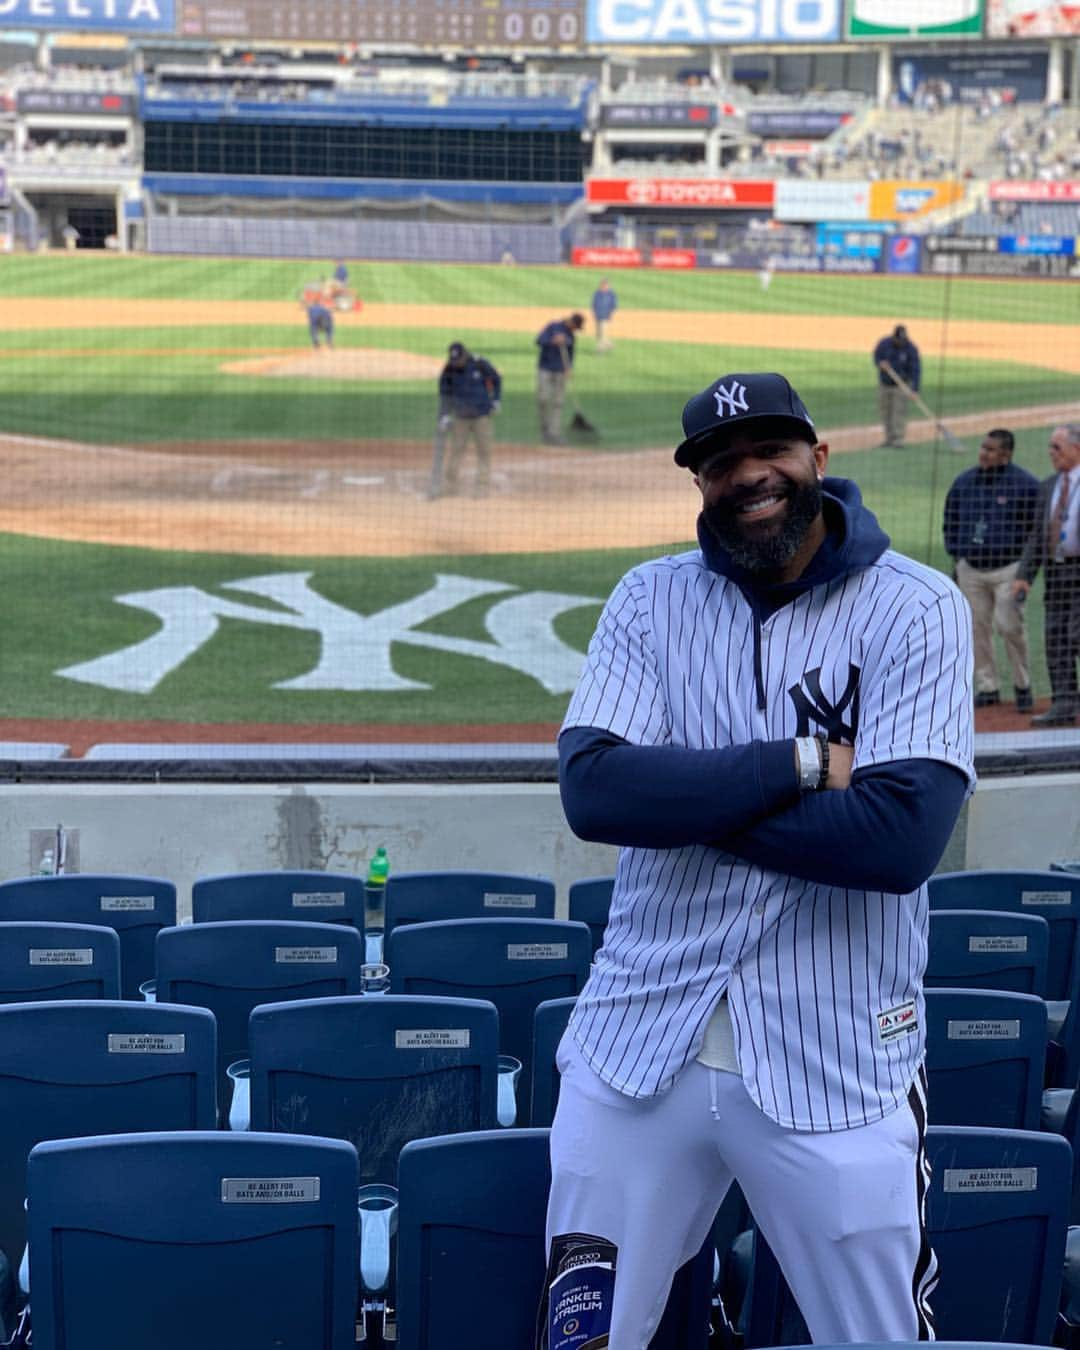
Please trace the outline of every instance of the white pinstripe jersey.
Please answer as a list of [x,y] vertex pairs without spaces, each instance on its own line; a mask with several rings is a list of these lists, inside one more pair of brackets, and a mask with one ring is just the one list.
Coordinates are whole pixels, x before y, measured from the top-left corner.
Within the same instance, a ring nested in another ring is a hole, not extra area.
[[[871,1123],[902,1105],[924,1052],[923,974],[928,928],[926,887],[905,896],[820,886],[755,866],[713,847],[625,848],[620,852],[608,931],[569,1026],[587,1062],[611,1087],[636,1098],[663,1092],[698,1051],[710,1013],[727,990],[742,1079],[755,1103],[775,1122],[800,1130],[829,1130]],[[973,784],[970,617],[961,595],[943,575],[888,550],[872,564],[807,591],[765,619],[760,636],[765,708],[755,693],[753,614],[736,584],[711,570],[697,551],[640,565],[622,578],[604,609],[563,726],[600,727],[634,744],[710,749],[817,732],[830,719],[854,732],[854,769],[897,760],[928,757],[958,767]],[[826,715],[806,725],[808,702]]]

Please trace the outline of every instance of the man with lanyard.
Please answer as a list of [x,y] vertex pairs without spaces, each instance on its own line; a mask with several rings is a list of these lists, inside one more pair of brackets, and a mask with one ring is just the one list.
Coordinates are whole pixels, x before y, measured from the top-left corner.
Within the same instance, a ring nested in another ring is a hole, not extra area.
[[1000,703],[994,646],[994,630],[1001,634],[1012,671],[1017,712],[1032,712],[1030,658],[1023,609],[1012,592],[1021,555],[1035,519],[1038,480],[1013,463],[1014,435],[1007,428],[988,431],[980,447],[977,466],[959,474],[947,494],[944,513],[944,546],[955,562],[957,583],[972,609],[975,662],[975,708],[986,707]]
[[1056,472],[1040,485],[1036,509],[1036,520],[1025,547],[1014,586],[1017,599],[1026,597],[1041,567],[1045,573],[1044,624],[1046,656],[1052,691],[1051,708],[1032,718],[1032,725],[1047,728],[1075,725],[1080,707],[1077,666],[1080,655],[1080,423],[1070,423],[1055,427],[1049,442],[1050,460]]

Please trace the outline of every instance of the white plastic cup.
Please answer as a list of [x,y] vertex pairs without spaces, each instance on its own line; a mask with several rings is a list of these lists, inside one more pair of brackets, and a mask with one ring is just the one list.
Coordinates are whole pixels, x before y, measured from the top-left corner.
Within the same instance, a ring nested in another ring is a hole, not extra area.
[[364,994],[385,994],[389,992],[390,986],[390,975],[389,968],[385,963],[379,962],[377,963],[364,963],[361,968],[361,989]]
[[358,1210],[360,1245],[360,1277],[363,1290],[371,1294],[379,1294],[388,1287],[390,1272],[390,1241],[397,1228],[398,1206],[398,1192],[396,1187],[380,1184],[367,1184],[358,1189]]
[[515,1057],[507,1054],[500,1054],[497,1058],[498,1079],[497,1088],[497,1119],[500,1126],[511,1127],[516,1123],[517,1117],[516,1089],[523,1067],[521,1061]]
[[229,1112],[229,1130],[235,1132],[242,1132],[250,1129],[250,1080],[251,1060],[247,1058],[235,1061],[227,1067],[226,1071],[232,1085],[232,1094]]

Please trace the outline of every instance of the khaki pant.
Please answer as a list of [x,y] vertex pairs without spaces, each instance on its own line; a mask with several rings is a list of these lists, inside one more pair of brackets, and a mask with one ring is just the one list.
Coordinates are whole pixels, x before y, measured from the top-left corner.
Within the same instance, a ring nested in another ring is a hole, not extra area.
[[879,408],[883,427],[885,443],[898,446],[903,444],[905,439],[908,407],[908,397],[898,386],[879,385]]
[[610,339],[606,337],[607,330],[610,320],[597,318],[595,319],[596,335],[596,342],[597,350],[602,351],[607,351],[612,349],[613,345]]
[[995,569],[977,570],[963,559],[956,563],[957,583],[972,611],[976,693],[993,692],[999,690],[993,639],[994,630],[1002,636],[1016,689],[1030,688],[1030,657],[1023,610],[1012,598],[1012,584],[1017,575],[1019,562]]
[[449,431],[447,456],[445,465],[444,490],[447,494],[459,491],[459,477],[463,458],[470,439],[475,447],[477,456],[476,489],[478,493],[486,493],[490,482],[491,456],[493,435],[490,415],[471,418],[454,417]]
[[559,443],[563,443],[564,439],[562,428],[562,412],[565,395],[567,379],[566,372],[537,369],[537,398],[541,435],[544,441]]

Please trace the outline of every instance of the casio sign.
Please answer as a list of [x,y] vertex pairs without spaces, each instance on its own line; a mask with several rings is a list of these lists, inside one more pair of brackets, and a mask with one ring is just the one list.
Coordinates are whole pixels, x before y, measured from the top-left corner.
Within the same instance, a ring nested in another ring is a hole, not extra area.
[[589,0],[587,16],[589,41],[617,43],[694,43],[767,41],[816,42],[837,40],[840,28],[841,0]]

